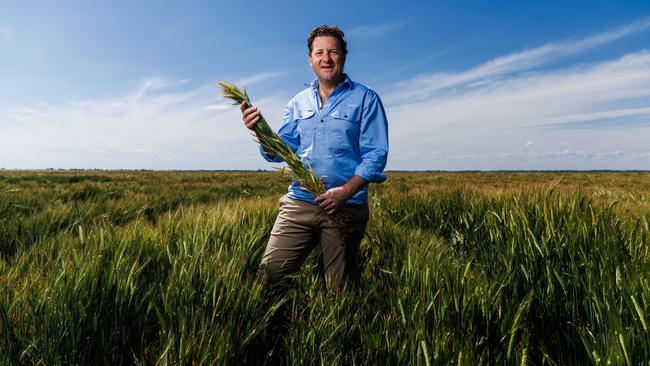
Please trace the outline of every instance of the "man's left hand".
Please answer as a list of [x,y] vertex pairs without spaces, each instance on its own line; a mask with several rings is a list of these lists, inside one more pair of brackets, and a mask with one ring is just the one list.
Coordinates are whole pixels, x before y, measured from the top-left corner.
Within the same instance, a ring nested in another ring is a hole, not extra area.
[[321,194],[316,197],[315,200],[319,205],[323,209],[329,214],[333,214],[342,207],[351,196],[348,190],[345,186],[341,186],[330,189],[324,193]]

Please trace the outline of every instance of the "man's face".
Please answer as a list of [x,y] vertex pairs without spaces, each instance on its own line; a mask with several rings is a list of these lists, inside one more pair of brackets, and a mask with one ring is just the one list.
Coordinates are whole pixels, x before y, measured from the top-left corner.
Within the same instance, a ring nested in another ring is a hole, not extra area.
[[331,36],[324,36],[315,38],[312,44],[312,51],[309,57],[309,62],[317,77],[319,82],[327,84],[338,84],[342,79],[343,72],[345,61],[345,57],[340,48],[338,39]]

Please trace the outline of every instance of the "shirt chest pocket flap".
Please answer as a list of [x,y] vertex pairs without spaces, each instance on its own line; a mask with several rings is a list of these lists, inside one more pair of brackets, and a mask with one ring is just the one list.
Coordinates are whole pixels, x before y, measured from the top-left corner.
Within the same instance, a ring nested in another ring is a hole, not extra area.
[[299,109],[295,112],[294,116],[296,120],[305,120],[309,119],[313,117],[315,113],[316,112],[312,109],[304,108],[306,109]]
[[347,121],[351,123],[360,124],[360,115],[361,115],[359,107],[342,107],[338,108],[331,113],[331,117],[337,120]]

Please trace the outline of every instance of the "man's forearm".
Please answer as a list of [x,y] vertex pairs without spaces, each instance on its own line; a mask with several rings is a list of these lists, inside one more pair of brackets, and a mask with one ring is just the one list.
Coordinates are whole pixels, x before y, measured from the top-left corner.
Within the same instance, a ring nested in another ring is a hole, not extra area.
[[332,214],[341,207],[356,193],[368,184],[369,182],[360,176],[355,175],[348,180],[344,185],[330,189],[323,193],[315,197],[315,200],[321,208],[323,208],[328,214]]
[[354,175],[342,186],[346,192],[348,199],[350,198],[369,183],[368,181],[358,175]]

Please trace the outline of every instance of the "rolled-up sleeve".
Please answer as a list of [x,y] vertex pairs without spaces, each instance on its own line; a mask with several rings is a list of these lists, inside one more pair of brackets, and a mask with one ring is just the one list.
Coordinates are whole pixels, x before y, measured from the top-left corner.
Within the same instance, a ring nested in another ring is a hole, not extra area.
[[[293,111],[293,100],[287,104],[285,108],[282,125],[277,133],[286,145],[289,146],[294,153],[296,152],[300,144],[300,138],[298,133]],[[260,153],[265,160],[278,163],[283,161],[282,159],[274,155],[268,154],[261,145],[259,147]]]
[[370,90],[364,101],[364,106],[362,114],[359,139],[359,146],[361,158],[361,163],[355,168],[355,174],[361,177],[369,182],[378,183],[384,182],[387,178],[384,172],[387,160],[388,150],[388,124],[384,108],[378,95]]

